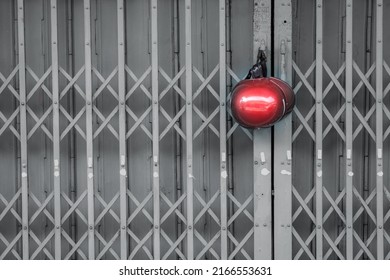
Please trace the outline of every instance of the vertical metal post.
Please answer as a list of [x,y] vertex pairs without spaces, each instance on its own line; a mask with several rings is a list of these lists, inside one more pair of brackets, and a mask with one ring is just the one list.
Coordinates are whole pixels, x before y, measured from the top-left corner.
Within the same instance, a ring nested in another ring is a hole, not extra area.
[[383,222],[384,216],[383,201],[384,197],[383,174],[383,99],[383,0],[377,0],[376,19],[376,41],[377,39],[376,48],[376,141],[377,161],[376,172],[377,170],[376,183],[377,189],[376,193],[377,199],[377,207],[376,211],[377,221],[377,260],[384,260],[384,235]]
[[[275,193],[274,202],[274,253],[275,259],[292,259],[292,175],[292,119],[291,114],[275,125],[274,130],[274,189]],[[292,81],[292,45],[291,41],[292,33],[292,16],[291,1],[276,0],[274,9],[275,17],[274,24],[275,28],[274,33],[274,47],[275,51],[274,58],[274,67],[279,69],[279,77],[291,85]]]
[[227,247],[228,249],[227,226],[227,175],[226,134],[226,61],[226,33],[225,0],[219,0],[219,37],[220,47],[219,51],[220,81],[220,147],[220,167],[221,175],[220,179],[221,199],[221,259],[226,260],[228,257]]
[[185,3],[186,8],[185,11],[185,30],[186,48],[185,55],[186,73],[186,146],[187,168],[187,224],[188,228],[187,235],[187,256],[188,260],[194,260],[194,247],[193,237],[194,233],[193,226],[193,177],[193,137],[192,114],[193,112],[192,101],[192,45],[191,4],[191,0],[186,0]]
[[94,226],[94,196],[93,151],[93,115],[92,79],[92,72],[91,49],[91,30],[90,7],[90,0],[84,0],[84,25],[85,47],[85,78],[86,108],[86,138],[87,160],[87,171],[88,177],[87,181],[88,203],[88,222],[89,226],[88,235],[88,245],[89,259],[92,260],[95,258],[95,253]]
[[[272,209],[271,162],[271,128],[264,129],[258,129],[254,130],[253,141],[254,165],[254,259],[272,259]],[[254,18],[253,22],[254,32],[254,42],[253,51],[255,60],[259,48],[266,50],[268,58],[270,57],[271,41],[271,0],[254,0]],[[267,66],[270,70],[269,63],[269,59]]]
[[21,153],[21,168],[22,200],[22,222],[23,232],[22,236],[23,250],[23,259],[29,259],[29,233],[28,200],[28,189],[27,156],[27,125],[26,96],[25,57],[25,47],[24,24],[24,0],[18,0],[18,32],[19,54],[19,88],[20,110],[20,131]]
[[345,125],[346,129],[346,227],[347,225],[346,234],[346,255],[349,260],[353,259],[353,176],[352,157],[353,135],[353,104],[352,106],[353,98],[353,52],[352,54],[353,46],[352,42],[353,28],[353,0],[346,0],[346,72],[346,121]]
[[55,231],[55,259],[61,259],[61,199],[60,172],[60,138],[59,105],[59,80],[58,73],[59,69],[58,62],[57,16],[57,0],[51,0],[51,44],[52,74],[53,116],[53,151],[54,173],[54,209]]
[[124,4],[124,0],[117,0],[118,40],[118,76],[119,106],[119,145],[120,191],[120,238],[121,254],[120,252],[121,259],[127,259],[128,255],[127,238],[127,210],[128,206],[127,193],[127,172],[126,133],[126,116],[125,89],[126,85],[125,76],[125,39]]
[[160,206],[159,183],[159,104],[158,81],[158,33],[157,10],[157,0],[151,0],[151,29],[152,51],[151,63],[152,65],[152,113],[153,157],[153,206],[154,228],[153,243],[154,259],[160,259]]
[[321,260],[323,257],[323,220],[322,222],[323,214],[323,182],[322,178],[323,174],[322,169],[322,151],[323,129],[322,118],[323,112],[322,108],[323,104],[323,53],[323,11],[322,7],[323,5],[322,0],[317,0],[316,7],[316,82],[316,112],[315,118],[316,122],[315,133],[316,157],[315,163],[316,163],[315,181],[316,195],[316,259]]
[[[175,134],[174,151],[175,158],[174,165],[174,169],[175,187],[176,191],[175,202],[182,196],[183,192],[183,174],[182,141],[182,137],[175,129],[174,134]],[[179,10],[179,0],[173,0],[172,7],[173,5],[173,73],[175,77],[179,73],[181,68],[180,53],[180,47]],[[176,93],[173,103],[174,109],[174,115],[178,114],[182,107],[182,97]],[[176,227],[176,238],[179,238],[183,231],[183,222],[181,218],[175,215]],[[179,245],[178,244],[178,249],[183,253],[184,243],[186,241],[181,241]],[[183,212],[183,207],[181,203],[177,208],[181,214]],[[178,118],[178,125],[182,130],[182,120]],[[181,88],[181,83],[180,78],[177,83],[178,87]]]

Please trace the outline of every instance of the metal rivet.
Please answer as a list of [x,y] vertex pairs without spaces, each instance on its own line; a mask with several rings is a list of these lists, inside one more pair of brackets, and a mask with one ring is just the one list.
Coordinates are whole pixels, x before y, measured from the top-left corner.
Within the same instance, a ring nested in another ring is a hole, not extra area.
[[24,230],[27,230],[27,226],[24,226]]
[[221,106],[224,106],[226,104],[223,102],[222,101]]
[[187,9],[190,9],[190,6],[188,4]]
[[351,43],[351,40],[346,41],[349,43]]
[[192,230],[192,226],[190,224],[188,227],[189,230]]
[[155,101],[154,100],[154,104],[157,104],[159,102]]
[[86,45],[89,45],[89,42],[86,42]]
[[258,161],[255,161],[254,164],[257,165],[258,163]]
[[351,7],[351,4],[349,2],[348,7]]
[[23,43],[20,43],[20,46],[23,46]]
[[152,43],[155,45],[158,43],[155,41]]
[[290,224],[287,224],[287,227],[290,227]]
[[350,229],[353,227],[350,225],[347,227]]
[[383,229],[382,228],[381,224],[380,226],[378,226],[379,229]]
[[257,223],[254,225],[257,227],[259,227],[259,224]]
[[91,105],[91,101],[90,103],[88,100],[87,105]]
[[224,46],[224,43],[221,43],[221,46]]
[[160,227],[157,225],[155,225],[155,229],[158,229]]
[[120,104],[123,105],[125,104],[124,101],[121,101]]
[[376,100],[379,102],[377,103],[381,103],[382,102],[381,99]]
[[123,42],[120,42],[121,47],[123,44]]
[[20,104],[23,106],[26,104],[23,102]]
[[226,230],[226,227],[222,227],[222,230]]
[[55,227],[58,229],[61,227],[59,226]]
[[382,41],[383,40],[378,40],[378,43],[381,43]]
[[156,6],[153,6],[153,9],[156,9]]
[[93,228],[93,226],[89,226],[89,229],[92,230]]
[[287,42],[291,42],[291,39],[287,39]]
[[88,7],[84,8],[87,10],[90,8]]
[[318,225],[317,228],[320,229],[321,229],[321,225]]
[[221,7],[221,10],[224,10],[224,7]]
[[123,231],[126,227],[124,226],[122,226]]
[[54,9],[57,7],[54,5],[51,7]]
[[121,6],[118,8],[121,10],[124,8]]
[[262,225],[265,227],[268,225],[265,223]]
[[187,105],[191,105],[191,102],[188,102]]
[[316,41],[320,44],[321,44],[321,40]]
[[54,100],[54,104],[57,104],[59,102],[55,101]]

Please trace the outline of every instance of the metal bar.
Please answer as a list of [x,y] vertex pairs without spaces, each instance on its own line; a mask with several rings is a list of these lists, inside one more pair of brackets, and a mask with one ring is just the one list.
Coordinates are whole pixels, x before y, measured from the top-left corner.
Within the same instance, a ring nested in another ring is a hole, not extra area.
[[160,205],[159,182],[159,104],[158,81],[158,40],[157,5],[157,0],[151,0],[151,29],[152,51],[151,57],[152,71],[152,103],[153,101],[152,110],[152,114],[153,158],[153,210],[154,226],[153,243],[154,259],[156,260],[160,259]]
[[384,260],[384,231],[383,227],[384,211],[384,196],[383,173],[383,98],[383,28],[383,0],[377,0],[376,19],[376,95],[376,141],[377,161],[376,172],[377,170],[376,183],[377,191],[376,189],[377,207],[376,211],[377,227],[377,260]]
[[192,103],[193,99],[192,92],[192,30],[191,19],[192,21],[191,12],[191,0],[186,0],[185,3],[186,8],[185,11],[185,32],[186,48],[185,52],[186,82],[186,149],[187,171],[187,242],[187,260],[194,260],[194,234],[193,201],[194,197],[193,184],[194,175],[193,177],[193,127],[192,123],[193,111]]
[[[278,123],[274,128],[274,189],[275,193],[274,204],[274,241],[274,253],[275,259],[292,259],[292,175],[292,159],[291,155],[292,147],[292,119],[291,114]],[[291,41],[292,33],[292,16],[291,1],[287,1],[277,0],[274,7],[275,17],[274,43],[275,49],[275,58],[274,67],[279,69],[279,77],[291,85],[292,81],[292,45]]]
[[316,107],[315,117],[316,123],[315,131],[316,167],[315,175],[316,201],[316,259],[321,260],[323,257],[323,179],[322,164],[323,128],[323,122],[322,118],[323,112],[323,43],[322,45],[323,37],[323,11],[322,7],[323,5],[322,0],[317,0],[316,5],[316,82],[316,99],[315,97]]
[[219,87],[220,95],[219,97],[220,101],[220,155],[220,167],[221,175],[220,179],[221,201],[221,230],[222,228],[221,237],[221,259],[225,261],[228,257],[227,247],[228,249],[227,219],[227,175],[227,158],[226,151],[227,153],[226,122],[226,48],[226,14],[225,8],[226,4],[225,0],[219,0],[219,40],[220,44],[219,53],[219,61],[220,67],[219,71],[220,89]]
[[84,0],[84,28],[85,50],[85,79],[86,109],[86,126],[87,172],[88,176],[87,181],[87,186],[88,194],[87,198],[88,204],[88,223],[89,227],[88,234],[88,256],[91,261],[95,258],[95,235],[94,212],[94,196],[93,151],[93,106],[92,102],[93,98],[92,89],[92,72],[91,49],[91,23],[90,0]]
[[[77,168],[76,163],[75,140],[75,132],[72,128],[69,133],[69,176],[69,197],[74,204],[77,200],[76,195],[76,191],[77,179],[75,175]],[[73,20],[72,16],[73,6],[73,2],[68,1],[66,8],[67,32],[66,36],[67,44],[67,71],[69,75],[73,77],[74,70],[73,63]],[[68,112],[72,119],[75,117],[75,111],[74,92],[72,87],[70,87],[68,93]],[[73,212],[70,219],[70,237],[72,240],[76,240],[77,234],[77,214]],[[72,260],[77,258],[77,254],[75,253],[71,255]],[[70,246],[69,250],[72,250],[72,245],[68,245]]]
[[[254,254],[254,259],[272,259],[272,205],[271,166],[272,162],[271,155],[271,128],[259,129],[254,130],[253,142],[254,164]],[[261,48],[267,51],[267,56],[270,57],[271,41],[271,0],[254,0],[254,18],[253,23],[254,29],[254,60],[257,56],[258,49]],[[270,65],[267,65],[268,69],[271,70]],[[267,64],[270,64],[269,58]]]
[[353,179],[352,157],[353,135],[353,104],[352,106],[353,98],[353,52],[352,54],[353,46],[352,42],[353,22],[353,0],[346,0],[346,72],[346,120],[345,124],[346,130],[346,198],[346,224],[347,228],[346,231],[346,259],[353,260]]
[[20,125],[21,159],[21,168],[22,200],[22,218],[23,236],[22,234],[23,259],[29,259],[29,233],[28,200],[28,189],[27,156],[27,120],[26,87],[26,80],[25,47],[24,24],[24,0],[18,0],[18,32],[19,54],[19,89],[20,111]]
[[54,173],[54,179],[53,183],[54,187],[54,203],[55,237],[55,259],[61,259],[61,196],[60,173],[60,133],[59,110],[59,79],[58,75],[59,71],[58,59],[57,16],[57,0],[51,0],[51,48],[52,70],[52,80],[53,124],[53,151]]
[[127,163],[126,140],[126,97],[125,62],[125,39],[124,0],[117,0],[118,28],[118,74],[119,118],[119,148],[120,182],[120,244],[121,250],[120,255],[121,259],[127,259],[128,255],[129,255],[127,243],[127,211],[128,207],[127,190]]
[[[175,156],[174,169],[174,173],[176,194],[175,201],[179,200],[182,196],[183,190],[183,173],[182,142],[182,138],[180,134],[175,129],[175,141],[174,148]],[[173,72],[176,76],[180,71],[181,66],[180,57],[180,44],[179,39],[180,39],[179,16],[179,0],[174,0],[173,3],[173,65]],[[180,94],[175,94],[174,103],[173,101],[174,110],[174,114],[177,115],[181,111],[182,105],[182,99]],[[175,215],[176,225],[176,238],[179,239],[183,232],[183,220],[177,215]],[[184,244],[184,237],[183,239],[178,245],[179,252],[183,252]],[[179,213],[183,213],[183,206],[181,202],[177,209]],[[182,130],[182,121],[180,117],[177,121],[179,129]],[[181,88],[181,82],[180,77],[177,82],[178,88]],[[180,254],[177,254],[178,259]]]
[[[226,0],[226,61],[227,69],[232,69],[232,16],[231,18],[232,10],[232,0]],[[234,196],[234,177],[233,154],[233,149],[234,133],[230,138],[227,134],[227,166],[228,170],[227,171],[229,175],[228,178],[228,192]],[[226,90],[227,95],[231,94],[233,78],[231,74],[227,75]],[[228,207],[228,220],[234,215],[235,210],[235,206],[232,200],[229,200]],[[231,131],[233,124],[233,118],[229,113],[227,116],[227,132]],[[235,220],[228,226],[228,235],[229,231],[235,237]],[[229,240],[228,248],[228,252],[232,252],[236,246],[232,240]]]

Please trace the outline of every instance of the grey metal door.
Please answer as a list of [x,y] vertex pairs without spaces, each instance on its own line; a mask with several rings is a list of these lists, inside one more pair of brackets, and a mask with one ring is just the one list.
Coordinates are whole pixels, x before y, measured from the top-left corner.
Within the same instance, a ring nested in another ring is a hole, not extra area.
[[[292,14],[293,46],[291,53],[292,65],[290,69],[297,98],[297,105],[293,114],[292,132],[288,141],[292,143],[292,185],[278,185],[275,179],[275,190],[287,188],[292,200],[292,212],[288,214],[283,210],[279,222],[276,217],[283,204],[283,197],[278,203],[278,196],[276,191],[275,226],[275,233],[284,230],[285,222],[282,217],[286,215],[292,218],[292,227],[287,234],[292,237],[290,251],[285,251],[283,247],[275,250],[276,257],[302,259],[390,259],[389,189],[388,185],[389,135],[389,70],[388,63],[390,54],[389,50],[390,34],[385,28],[388,24],[390,9],[390,3],[386,1],[360,1],[356,0],[336,1],[318,1],[294,1]],[[282,16],[275,24],[276,28],[285,21]],[[275,158],[275,164],[279,163],[283,155]],[[277,234],[274,245],[278,247]],[[282,3],[279,9],[284,9]]]

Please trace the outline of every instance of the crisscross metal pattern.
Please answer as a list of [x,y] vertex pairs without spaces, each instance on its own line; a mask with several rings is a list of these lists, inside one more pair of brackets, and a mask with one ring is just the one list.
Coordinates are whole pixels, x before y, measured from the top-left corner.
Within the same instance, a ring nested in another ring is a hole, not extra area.
[[[325,1],[317,0],[315,4],[317,15],[315,25],[317,35],[313,38],[316,60],[309,65],[307,59],[302,59],[306,66],[298,65],[299,58],[293,62],[293,71],[295,76],[294,89],[298,98],[306,98],[303,106],[299,104],[294,110],[293,148],[298,154],[302,143],[313,150],[310,160],[313,165],[310,178],[303,180],[295,179],[293,190],[293,259],[307,258],[312,259],[382,259],[389,256],[384,255],[386,235],[386,230],[383,225],[387,204],[385,197],[387,190],[383,183],[384,172],[382,168],[383,152],[383,142],[386,136],[382,112],[386,115],[386,102],[381,102],[387,89],[383,85],[387,65],[383,58],[382,34],[383,30],[383,1],[375,1],[376,14],[375,18],[376,24],[375,28],[376,40],[369,43],[376,46],[375,55],[362,58],[357,56],[353,50],[358,48],[360,38],[352,38],[352,31],[355,27],[352,17],[354,6],[352,1],[346,0],[344,8],[341,13],[346,16],[345,39],[345,53],[335,62],[335,56],[331,59],[326,54],[330,45],[324,40],[323,29],[327,22],[323,16],[330,8]],[[329,161],[340,158],[336,166],[337,171],[329,167]],[[300,167],[292,165],[294,172],[299,173]],[[311,225],[303,228],[302,223],[307,223]],[[337,180],[328,179],[336,175]],[[367,13],[373,12],[370,8]]]

